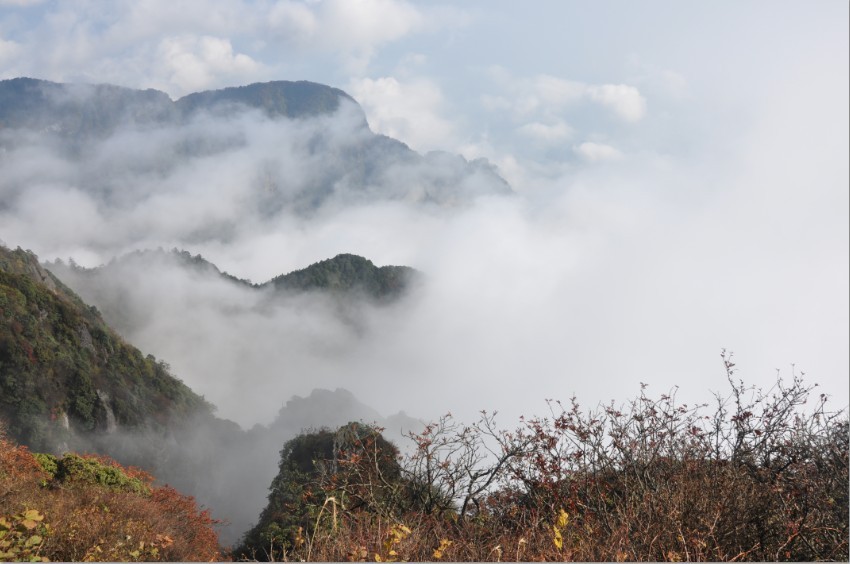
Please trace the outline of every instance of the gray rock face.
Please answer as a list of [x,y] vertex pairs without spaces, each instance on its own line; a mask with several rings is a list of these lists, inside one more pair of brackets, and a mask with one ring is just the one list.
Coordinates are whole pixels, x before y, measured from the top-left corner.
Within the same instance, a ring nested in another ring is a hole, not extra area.
[[97,389],[96,393],[104,409],[105,415],[105,430],[107,434],[113,434],[117,429],[117,424],[115,415],[111,406],[111,399],[107,391]]

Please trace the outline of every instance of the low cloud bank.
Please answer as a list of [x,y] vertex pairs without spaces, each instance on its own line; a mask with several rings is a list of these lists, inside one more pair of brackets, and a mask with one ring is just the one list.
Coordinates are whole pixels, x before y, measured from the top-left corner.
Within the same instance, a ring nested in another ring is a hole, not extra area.
[[[406,264],[426,273],[423,286],[393,307],[358,306],[346,314],[320,296],[304,296],[280,306],[245,288],[163,266],[125,272],[115,284],[125,289],[126,336],[143,349],[169,362],[180,377],[219,406],[221,414],[247,426],[270,421],[282,401],[317,387],[344,387],[378,408],[403,409],[427,419],[449,410],[470,420],[479,409],[500,409],[506,418],[538,411],[544,398],[576,395],[588,404],[631,396],[641,380],[658,389],[681,386],[680,396],[697,402],[724,385],[719,350],[736,350],[743,377],[768,386],[778,367],[787,373],[794,362],[839,399],[846,396],[847,288],[845,221],[832,219],[845,196],[834,188],[846,174],[820,152],[803,146],[776,164],[769,159],[786,147],[766,120],[737,142],[738,159],[717,153],[699,161],[631,154],[529,183],[512,195],[488,165],[441,153],[418,156],[394,141],[371,134],[343,109],[336,115],[297,121],[270,121],[250,112],[226,121],[203,116],[185,128],[123,129],[76,160],[67,158],[42,136],[19,137],[4,146],[1,219],[6,243],[31,248],[44,258],[69,258],[91,267],[138,248],[181,248],[198,253],[235,276],[260,282],[343,252],[357,253],[379,264]],[[794,219],[803,212],[809,220],[805,232],[794,228]],[[811,180],[804,198],[797,186]]]

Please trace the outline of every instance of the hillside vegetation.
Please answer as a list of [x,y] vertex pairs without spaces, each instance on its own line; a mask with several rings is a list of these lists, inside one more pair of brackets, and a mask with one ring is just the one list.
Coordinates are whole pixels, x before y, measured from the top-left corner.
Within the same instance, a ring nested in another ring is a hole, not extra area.
[[315,263],[304,269],[295,271],[272,279],[268,284],[279,290],[301,291],[322,290],[337,293],[358,292],[379,300],[385,300],[399,297],[409,286],[417,274],[413,268],[402,266],[389,266],[377,267],[369,260],[353,254],[340,254],[333,258]]
[[67,454],[59,458],[49,455],[35,454],[7,439],[0,429],[0,561],[207,561],[224,559],[214,527],[216,523],[206,511],[199,510],[193,499],[180,494],[172,488],[154,486],[150,476],[136,469],[125,468],[110,460],[100,457]]
[[575,400],[568,405],[553,403],[550,417],[523,420],[515,431],[499,430],[490,414],[468,427],[447,416],[411,437],[416,449],[404,458],[374,430],[355,425],[303,434],[283,446],[278,476],[271,483],[268,505],[235,554],[264,560],[373,561],[565,561],[846,561],[848,557],[848,421],[846,412],[828,413],[823,395],[810,410],[802,409],[812,390],[795,376],[789,385],[781,381],[766,395],[736,380],[731,356],[723,356],[732,390],[728,396],[717,396],[713,409],[678,404],[671,393],[653,399],[644,393],[624,407],[604,406],[584,413]]
[[211,406],[171,374],[166,364],[128,344],[107,326],[96,309],[85,305],[76,295],[40,266],[35,255],[20,249],[13,251],[0,246],[0,418],[5,420],[11,437],[34,449],[50,451],[79,448],[78,439],[84,434],[108,434],[120,429],[142,429],[165,430],[175,421],[197,413],[210,413]]

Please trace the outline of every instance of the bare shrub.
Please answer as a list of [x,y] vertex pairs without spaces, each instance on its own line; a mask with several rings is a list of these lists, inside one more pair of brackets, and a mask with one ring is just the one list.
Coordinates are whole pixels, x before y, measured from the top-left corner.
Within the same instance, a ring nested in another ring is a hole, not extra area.
[[314,471],[302,487],[313,493],[311,527],[297,530],[304,542],[293,542],[279,555],[288,559],[373,561],[416,560],[496,561],[503,560],[662,561],[699,560],[725,561],[848,560],[848,422],[846,410],[829,412],[825,395],[817,396],[796,372],[767,391],[747,387],[737,376],[731,354],[722,353],[722,361],[731,390],[726,395],[716,394],[710,403],[690,407],[676,400],[676,389],[653,398],[643,384],[637,398],[623,405],[607,404],[585,411],[575,398],[565,404],[550,400],[548,416],[522,419],[516,431],[499,430],[492,414],[484,413],[474,425],[459,424],[449,414],[409,437],[416,448],[398,464],[387,463],[398,451],[377,446],[379,434],[363,435],[346,450],[336,450],[331,462],[312,462]]

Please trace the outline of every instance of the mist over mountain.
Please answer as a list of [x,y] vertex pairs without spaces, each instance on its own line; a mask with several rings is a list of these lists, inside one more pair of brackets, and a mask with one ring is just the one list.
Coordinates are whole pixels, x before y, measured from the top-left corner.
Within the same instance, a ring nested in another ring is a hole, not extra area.
[[[20,456],[27,450],[91,452],[142,467],[228,521],[220,540],[245,549],[232,554],[277,560],[847,560],[847,411],[850,329],[847,4],[749,3],[736,7],[735,22],[716,4],[575,2],[459,4],[416,0],[305,0],[192,3],[0,0],[0,444],[1,561],[16,555],[144,560],[179,537],[157,520],[178,495],[133,522],[98,488],[80,488],[51,456]],[[400,449],[400,466],[373,464],[387,453],[369,424]],[[44,500],[74,492],[79,510]],[[73,538],[75,551],[49,552],[49,544]],[[403,440],[427,420],[425,433]],[[24,526],[31,511],[44,520]]]
[[[418,217],[451,218],[474,208],[478,201],[500,200],[514,193],[488,162],[437,152],[421,155],[396,140],[370,132],[359,106],[341,90],[310,83],[271,82],[190,95],[174,102],[161,93],[103,85],[68,85],[30,79],[0,81],[4,103],[0,139],[0,219],[3,240],[35,250],[44,259],[71,259],[90,268],[144,248],[184,248],[199,252],[239,279],[266,280],[346,252],[368,257],[369,242],[357,239],[364,231],[343,227],[350,220],[386,224],[371,214],[410,215],[413,230]],[[345,300],[326,292],[296,292],[283,303],[269,290],[155,261],[149,266],[118,265],[96,293],[75,282],[73,273],[63,273],[78,292],[100,308],[111,323],[132,342],[166,359],[185,381],[218,406],[220,414],[248,426],[271,421],[283,398],[308,393],[317,386],[349,388],[368,395],[379,380],[410,378],[397,369],[374,371],[372,361],[356,362],[355,357],[384,341],[388,319],[399,323],[416,298],[384,308],[363,300]],[[397,274],[357,281],[367,294],[394,294],[403,276]],[[304,290],[315,269],[277,280],[280,285]],[[414,261],[382,259],[382,264],[418,264]],[[318,276],[333,285],[337,273]],[[368,356],[386,354],[381,345]],[[355,272],[372,272],[351,262]],[[293,240],[310,241],[309,249]]]
[[[40,80],[23,78],[0,81],[0,161],[5,173],[0,181],[0,199],[4,220],[21,219],[33,205],[41,210],[40,222],[60,212],[49,203],[63,201],[83,215],[90,226],[85,238],[91,246],[112,250],[103,255],[104,262],[121,251],[150,246],[151,238],[184,246],[190,243],[234,240],[246,227],[275,223],[292,213],[300,216],[317,213],[322,208],[378,201],[406,201],[448,206],[467,204],[477,196],[512,193],[507,184],[485,160],[469,161],[436,153],[421,156],[399,141],[371,132],[359,104],[341,90],[313,83],[280,81],[192,94],[173,102],[163,92],[134,90],[110,85],[61,84]],[[43,229],[39,252],[62,256],[64,229],[54,224],[54,229]],[[24,227],[8,224],[7,238]],[[107,240],[96,235],[107,231],[114,235]]]
[[[304,430],[343,425],[354,420],[385,427],[389,436],[400,438],[403,432],[419,431],[425,423],[401,413],[386,417],[345,390],[312,390],[306,397],[277,395],[265,387],[257,391],[273,396],[278,412],[269,426],[257,425],[247,430],[230,421],[213,416],[214,407],[173,376],[167,363],[145,355],[121,338],[103,321],[97,309],[82,300],[58,278],[40,266],[36,256],[20,249],[13,251],[0,246],[0,420],[11,437],[37,450],[60,454],[72,450],[110,455],[122,463],[142,467],[213,509],[214,516],[230,523],[220,531],[224,542],[235,542],[256,518],[266,501],[266,486],[274,476],[281,445]],[[143,265],[150,270],[152,260],[167,261],[205,276],[219,276],[224,282],[262,291],[243,281],[235,281],[202,259],[183,253],[153,253],[137,253],[109,265],[113,268]],[[86,276],[90,272],[66,267],[65,272]]]
[[[355,105],[355,101],[341,90],[305,81],[279,81],[193,93],[174,101],[165,93],[154,89],[138,90],[107,84],[65,84],[30,78],[16,78],[0,82],[0,128],[27,130],[47,136],[54,136],[66,141],[102,139],[108,137],[121,127],[130,124],[143,127],[153,127],[169,124],[187,123],[192,117],[200,113],[210,112],[221,118],[237,115],[249,108],[261,110],[267,118],[305,118],[332,114],[337,111],[342,100]],[[367,127],[365,116],[361,109],[362,126]]]
[[[346,378],[345,360],[380,330],[383,319],[399,316],[417,299],[420,277],[411,267],[377,266],[365,258],[344,254],[280,276],[258,285],[225,273],[199,255],[176,251],[133,252],[97,268],[88,269],[58,261],[46,266],[104,314],[105,318],[127,339],[167,359],[191,387],[206,395],[218,408],[221,415],[249,427],[257,423],[269,423],[284,399],[295,393],[309,393],[315,386],[355,387],[358,381]],[[333,382],[319,377],[315,370],[324,364],[326,373],[335,375]]]

